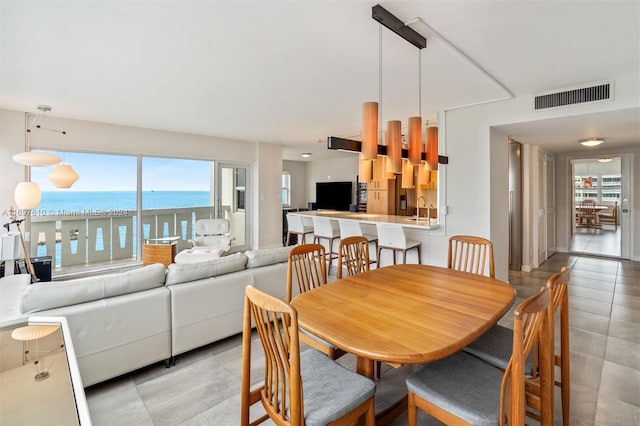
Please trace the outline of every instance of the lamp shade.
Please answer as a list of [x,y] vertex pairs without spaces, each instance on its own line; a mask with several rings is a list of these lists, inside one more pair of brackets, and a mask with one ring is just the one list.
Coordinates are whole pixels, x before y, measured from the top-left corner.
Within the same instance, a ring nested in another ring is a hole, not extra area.
[[414,165],[409,161],[403,158],[403,166],[401,182],[401,187],[404,189],[410,189],[415,187],[414,178]]
[[420,164],[422,153],[422,117],[410,117],[408,120],[408,136],[409,134],[408,151],[409,151],[408,156],[409,162],[415,165]]
[[23,327],[17,328],[12,331],[11,336],[13,339],[21,341],[27,341],[34,340],[45,337],[53,333],[61,327],[57,325],[29,325]]
[[23,152],[15,155],[11,158],[16,162],[28,166],[49,166],[57,164],[62,161],[60,157],[56,155],[50,153],[38,151],[29,151],[27,152]]
[[377,158],[378,148],[378,102],[363,102],[362,119],[362,146],[361,151],[363,160],[374,160]]
[[38,183],[34,182],[20,182],[16,187],[14,193],[14,199],[16,204],[18,208],[23,209],[32,209],[37,207],[41,199],[41,191]]
[[360,154],[359,165],[359,171],[358,178],[359,182],[364,183],[370,183],[372,180],[372,172],[373,160],[365,160],[362,158],[362,154]]
[[438,127],[427,127],[426,132],[426,159],[428,166],[430,170],[438,170]]
[[66,164],[60,164],[53,169],[48,175],[48,179],[58,188],[69,188],[79,179],[79,175],[74,171],[70,165]]
[[387,172],[397,174],[402,173],[402,146],[401,125],[401,121],[397,120],[387,121]]

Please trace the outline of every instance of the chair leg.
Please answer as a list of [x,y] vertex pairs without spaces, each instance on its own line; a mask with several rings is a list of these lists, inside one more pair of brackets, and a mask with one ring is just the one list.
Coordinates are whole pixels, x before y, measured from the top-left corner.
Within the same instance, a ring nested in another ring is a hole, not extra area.
[[396,250],[392,249],[393,259],[393,264],[396,265]]
[[378,246],[376,255],[377,257],[376,261],[377,263],[377,268],[380,268],[380,258],[382,249],[383,248]]
[[402,251],[403,255],[403,264],[406,264],[406,257],[407,251],[406,249]]
[[408,409],[407,413],[408,421],[408,426],[417,426],[417,408],[415,404],[415,396],[412,392],[408,392]]
[[421,245],[419,245],[417,246],[418,260],[418,264],[421,264]]

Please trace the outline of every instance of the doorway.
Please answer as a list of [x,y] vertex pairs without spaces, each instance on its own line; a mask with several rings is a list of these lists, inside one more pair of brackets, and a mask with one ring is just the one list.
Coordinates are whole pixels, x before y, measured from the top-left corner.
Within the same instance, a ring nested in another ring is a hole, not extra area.
[[216,190],[218,195],[215,207],[216,217],[229,220],[230,226],[230,233],[233,238],[231,245],[234,252],[248,249],[250,245],[249,236],[249,212],[251,211],[250,200],[250,166],[234,164],[216,163],[217,171],[216,170],[217,182]]
[[570,160],[571,168],[572,205],[571,214],[572,232],[569,244],[570,252],[615,257],[623,257],[623,238],[624,232],[620,215],[621,202],[624,197],[624,178],[622,157],[616,156],[603,158],[574,159]]

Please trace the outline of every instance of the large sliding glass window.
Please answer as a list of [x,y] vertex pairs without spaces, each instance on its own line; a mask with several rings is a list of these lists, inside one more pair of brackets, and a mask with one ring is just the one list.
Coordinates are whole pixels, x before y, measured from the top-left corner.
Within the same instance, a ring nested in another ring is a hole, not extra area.
[[53,167],[32,167],[31,173],[32,181],[38,182],[42,190],[42,199],[39,207],[31,211],[31,234],[30,256],[51,256],[56,274],[72,272],[79,269],[94,268],[107,268],[128,263],[140,263],[141,244],[143,240],[153,238],[179,237],[178,250],[189,248],[191,239],[195,236],[195,220],[222,217],[230,220],[234,240],[232,251],[242,250],[247,247],[249,166],[221,165],[209,160],[197,160],[140,156],[96,154],[66,152],[65,161],[73,166],[81,178],[69,189],[57,189],[47,178]]
[[178,251],[190,247],[189,240],[195,236],[195,220],[200,219],[214,218],[213,203],[213,161],[149,157],[142,157],[142,238],[161,238],[178,236]]
[[32,256],[51,256],[53,264],[57,269],[84,266],[88,264],[97,265],[136,260],[136,218],[137,158],[133,156],[75,153],[66,152],[64,161],[69,163],[81,177],[70,189],[58,189],[46,178],[52,167],[31,167],[32,181],[38,182],[42,191],[42,197],[39,206],[31,212],[31,237],[30,252]]

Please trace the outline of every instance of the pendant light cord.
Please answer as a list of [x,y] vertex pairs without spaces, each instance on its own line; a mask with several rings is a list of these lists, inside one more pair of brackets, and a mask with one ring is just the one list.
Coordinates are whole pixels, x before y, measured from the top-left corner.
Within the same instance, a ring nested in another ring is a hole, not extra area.
[[421,63],[421,53],[422,49],[418,49],[418,63],[419,77],[418,75],[419,87],[418,94],[419,100],[418,104],[419,108],[419,116],[422,117],[421,111],[422,107],[422,96],[421,89],[422,85],[421,80],[422,80]]
[[382,77],[382,26],[383,25],[379,24],[379,98],[378,102],[379,106],[379,112],[378,125],[379,139],[382,135]]

